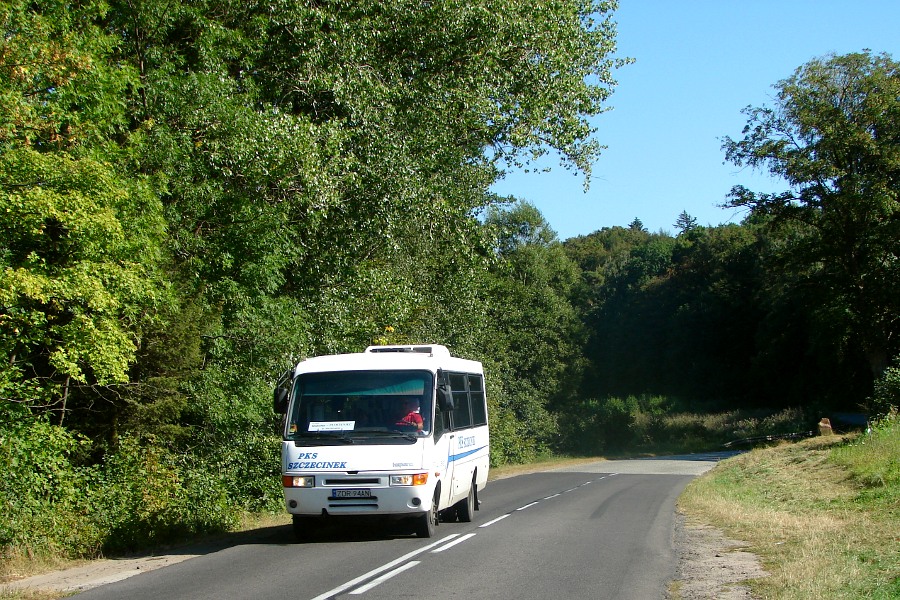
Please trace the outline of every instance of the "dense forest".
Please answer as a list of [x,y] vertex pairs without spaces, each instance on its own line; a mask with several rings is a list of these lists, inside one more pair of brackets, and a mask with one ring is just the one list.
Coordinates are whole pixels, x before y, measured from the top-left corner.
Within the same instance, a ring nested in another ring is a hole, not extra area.
[[559,153],[564,167],[587,175],[602,151],[589,120],[605,111],[623,60],[615,58],[615,2],[600,0],[366,3],[349,0],[293,2],[11,0],[3,4],[0,50],[0,460],[7,475],[0,483],[0,546],[8,553],[94,555],[232,527],[243,512],[280,508],[278,421],[270,397],[277,375],[300,358],[385,343],[437,342],[487,367],[494,464],[528,461],[543,453],[600,453],[652,442],[665,415],[787,409],[815,419],[831,411],[887,412],[900,392],[900,67],[890,56],[866,52],[813,59],[775,87],[774,106],[746,109],[744,137],[723,143],[725,160],[778,174],[786,182],[783,194],[761,194],[739,187],[721,202],[748,209],[743,223],[703,227],[684,212],[669,232],[648,233],[639,220],[562,242],[530,203],[489,193],[497,178],[547,152]]

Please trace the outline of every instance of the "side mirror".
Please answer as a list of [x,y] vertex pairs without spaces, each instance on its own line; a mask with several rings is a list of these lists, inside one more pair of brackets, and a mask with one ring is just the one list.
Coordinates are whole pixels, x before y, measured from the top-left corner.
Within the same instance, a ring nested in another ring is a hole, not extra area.
[[451,412],[454,408],[454,402],[447,374],[439,369],[437,373],[437,403],[441,411],[446,412]]
[[275,385],[273,396],[273,408],[275,413],[282,414],[287,414],[288,396],[290,385],[292,372],[291,368],[282,374],[278,379]]
[[275,413],[282,414],[286,414],[287,410],[288,389],[282,387],[274,389],[273,408]]

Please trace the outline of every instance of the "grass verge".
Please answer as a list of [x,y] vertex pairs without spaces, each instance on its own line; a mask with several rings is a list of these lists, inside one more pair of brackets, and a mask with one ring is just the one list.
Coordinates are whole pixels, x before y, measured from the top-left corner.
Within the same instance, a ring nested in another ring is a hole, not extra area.
[[689,485],[679,500],[679,507],[692,521],[715,525],[729,537],[748,542],[748,550],[760,556],[769,576],[748,582],[755,596],[782,599],[831,598],[863,598],[886,599],[900,597],[900,421],[895,413],[867,434],[820,437],[753,451],[727,460]]

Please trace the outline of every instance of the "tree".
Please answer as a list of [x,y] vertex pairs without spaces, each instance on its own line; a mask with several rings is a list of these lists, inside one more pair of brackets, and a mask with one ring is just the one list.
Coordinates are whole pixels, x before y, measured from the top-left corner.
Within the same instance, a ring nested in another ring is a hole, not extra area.
[[[468,324],[449,317],[467,314],[435,306],[451,292],[440,287],[441,276],[458,276],[483,259],[484,248],[475,232],[479,214],[494,199],[485,192],[503,169],[554,148],[575,168],[587,172],[599,149],[587,120],[602,111],[613,86],[615,28],[610,16],[615,2],[571,1],[542,5],[516,0],[359,3],[345,0],[330,2],[221,3],[115,2],[109,16],[110,28],[122,32],[118,54],[141,75],[141,85],[130,99],[134,129],[146,138],[140,166],[153,175],[165,211],[179,281],[207,312],[201,316],[205,370],[223,369],[221,376],[204,376],[203,395],[221,399],[247,394],[246,374],[255,373],[257,399],[274,364],[308,354],[359,349],[391,326],[404,335],[460,336]],[[473,299],[478,284],[469,283],[451,297]],[[472,311],[468,330],[479,331],[478,311]],[[452,331],[439,328],[455,320]]]
[[557,429],[553,414],[571,401],[580,375],[581,327],[571,302],[571,296],[578,278],[578,268],[565,252],[555,233],[538,210],[528,202],[520,202],[505,210],[494,208],[487,213],[486,226],[494,235],[497,261],[492,270],[488,325],[491,334],[486,341],[487,354],[499,364],[498,379],[504,383],[498,401],[498,420],[512,420],[522,441],[515,444],[506,443],[503,447],[518,447],[518,453],[505,458],[524,458],[533,455],[534,450],[547,448],[555,440]]
[[685,210],[680,213],[674,225],[679,232],[683,234],[689,232],[697,227],[697,219],[691,215]]
[[0,396],[6,409],[10,402],[31,407],[36,412],[53,412],[59,423],[87,395],[102,387],[125,383],[146,329],[151,326],[170,298],[161,280],[163,225],[160,206],[146,180],[130,172],[128,151],[110,141],[127,127],[128,119],[123,98],[137,82],[136,71],[110,62],[116,38],[94,23],[104,17],[105,7],[99,3],[70,4],[50,1],[6,3],[2,19],[4,36],[0,51],[0,270]]
[[756,217],[768,216],[773,231],[781,231],[782,257],[797,285],[814,288],[814,303],[806,309],[817,317],[819,332],[831,331],[832,351],[847,357],[846,362],[852,364],[854,352],[864,356],[873,377],[882,373],[897,350],[900,330],[900,154],[900,65],[887,55],[867,52],[814,59],[774,86],[777,91],[774,107],[745,108],[748,121],[741,140],[726,138],[723,146],[727,159],[737,165],[764,168],[787,183],[788,192],[761,195],[738,185],[731,191],[728,206],[749,208]]

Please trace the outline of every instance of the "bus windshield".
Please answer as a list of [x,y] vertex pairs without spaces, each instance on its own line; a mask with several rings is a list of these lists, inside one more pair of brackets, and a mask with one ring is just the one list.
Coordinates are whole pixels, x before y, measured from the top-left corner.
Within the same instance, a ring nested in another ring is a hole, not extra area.
[[428,371],[351,371],[300,374],[294,386],[286,432],[288,439],[299,440],[310,438],[342,442],[381,439],[388,437],[404,439],[426,435],[430,432],[433,395],[433,374]]

